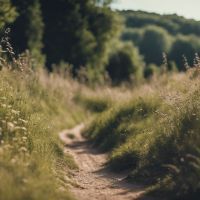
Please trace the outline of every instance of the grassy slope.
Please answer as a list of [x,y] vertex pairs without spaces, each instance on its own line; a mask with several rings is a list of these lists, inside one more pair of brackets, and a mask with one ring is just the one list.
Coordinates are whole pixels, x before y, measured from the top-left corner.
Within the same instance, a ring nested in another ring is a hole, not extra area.
[[58,132],[64,128],[68,128],[82,121],[84,114],[82,109],[74,105],[71,99],[74,91],[78,90],[78,85],[69,80],[67,81],[54,75],[47,77],[43,71],[39,74],[28,72],[22,72],[3,69],[0,73],[0,163],[0,199],[5,200],[38,200],[73,199],[66,188],[67,179],[63,178],[67,176],[67,168],[77,168],[71,157],[63,155],[62,146],[58,139]]
[[[133,180],[140,180],[156,184],[154,187],[162,192],[162,197],[166,192],[168,197],[185,199],[198,198],[198,194],[200,190],[199,184],[200,174],[200,153],[198,149],[200,145],[200,97],[199,66],[194,70],[189,70],[187,75],[175,75],[171,77],[164,76],[160,80],[156,79],[147,85],[136,88],[130,92],[118,89],[118,92],[113,91],[102,90],[94,100],[100,99],[104,98],[104,102],[108,99],[109,108],[93,119],[85,129],[84,134],[94,142],[95,146],[99,146],[104,151],[110,151],[109,165],[116,170],[131,170],[130,177]],[[113,103],[109,103],[111,98]]]
[[1,78],[0,83],[0,177],[0,199],[8,200],[43,199],[73,199],[65,188],[68,179],[67,168],[76,168],[71,157],[62,155],[62,147],[56,134],[63,129],[71,127],[84,119],[87,114],[86,109],[96,113],[92,121],[88,121],[84,134],[104,151],[110,151],[109,163],[112,168],[119,171],[127,169],[131,170],[130,176],[131,180],[140,180],[155,184],[155,188],[159,190],[162,194],[172,198],[177,197],[188,199],[198,199],[200,172],[200,152],[199,148],[200,116],[200,99],[199,66],[195,69],[189,70],[186,75],[181,74],[170,76],[164,75],[161,79],[156,79],[145,85],[131,89],[126,87],[116,88],[105,87],[97,88],[93,91],[80,85],[69,78],[65,80],[55,74],[47,75],[43,72],[38,73],[26,72],[13,71],[6,69],[0,71]]

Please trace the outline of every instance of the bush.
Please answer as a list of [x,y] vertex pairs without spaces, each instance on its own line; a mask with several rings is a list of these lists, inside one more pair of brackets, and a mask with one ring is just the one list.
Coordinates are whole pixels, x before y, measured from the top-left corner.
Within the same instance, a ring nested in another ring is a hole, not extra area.
[[157,66],[153,64],[148,65],[146,68],[145,66],[144,73],[144,78],[147,79],[151,78],[151,77],[157,73],[158,73],[159,70]]
[[139,45],[143,37],[143,29],[127,29],[122,33],[121,40],[124,41],[129,41],[133,42],[136,46],[140,46]]
[[0,11],[0,29],[1,29],[6,25],[9,23],[13,22],[15,19],[17,15],[15,7],[14,8],[11,4],[11,1],[9,0],[0,0],[0,6],[1,4]]
[[144,35],[139,46],[140,51],[143,56],[144,54],[144,58],[147,64],[153,63],[160,66],[162,64],[163,60],[163,53],[167,53],[169,51],[171,44],[171,40],[170,36],[166,30],[156,26],[147,26],[144,30]]
[[78,94],[78,95],[74,97],[75,102],[82,105],[84,107],[88,110],[92,112],[99,113],[100,113],[106,110],[110,107],[111,103],[111,100],[110,99],[100,98],[102,97],[91,96],[80,94]]
[[[184,67],[186,63],[187,64],[190,66],[194,65],[193,64],[194,58],[195,53],[200,53],[200,43],[197,37],[193,36],[183,36],[179,35],[173,44],[170,53],[170,60],[171,60],[175,61],[179,70],[180,71],[184,71],[187,69]],[[187,63],[184,62],[188,61],[187,62]]]
[[144,65],[142,58],[139,53],[137,48],[134,47],[130,44],[125,44],[125,45],[121,47],[111,55],[107,66],[106,68],[110,77],[115,85],[124,81],[130,81],[130,80],[133,75],[136,81],[141,79],[142,77],[142,72]]

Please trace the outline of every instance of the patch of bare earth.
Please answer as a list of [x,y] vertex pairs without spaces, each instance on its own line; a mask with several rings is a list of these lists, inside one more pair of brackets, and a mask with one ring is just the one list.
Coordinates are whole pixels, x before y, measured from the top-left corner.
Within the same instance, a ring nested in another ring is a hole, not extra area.
[[79,170],[73,171],[73,182],[76,183],[71,186],[71,190],[75,197],[79,200],[126,200],[147,199],[143,197],[145,191],[144,187],[128,183],[126,180],[127,174],[119,173],[117,174],[112,172],[105,168],[105,166],[107,159],[107,155],[99,153],[97,149],[92,148],[85,139],[81,136],[81,131],[84,126],[81,124],[70,130],[63,131],[60,135],[61,140],[65,143],[65,152],[72,155],[79,166]]

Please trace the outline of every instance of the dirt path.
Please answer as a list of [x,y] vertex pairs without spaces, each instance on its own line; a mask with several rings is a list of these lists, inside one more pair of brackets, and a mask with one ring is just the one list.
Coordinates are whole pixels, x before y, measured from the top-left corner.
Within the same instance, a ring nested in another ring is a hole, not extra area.
[[70,189],[78,200],[128,200],[145,199],[141,197],[144,193],[144,188],[139,186],[128,183],[124,180],[126,178],[126,174],[115,174],[104,168],[104,164],[106,163],[106,154],[99,154],[98,151],[91,147],[87,142],[81,135],[81,131],[84,126],[82,124],[77,126],[73,129],[63,131],[60,135],[61,140],[66,144],[65,151],[73,156],[76,162],[79,166],[79,170],[73,173],[73,181],[77,184]]

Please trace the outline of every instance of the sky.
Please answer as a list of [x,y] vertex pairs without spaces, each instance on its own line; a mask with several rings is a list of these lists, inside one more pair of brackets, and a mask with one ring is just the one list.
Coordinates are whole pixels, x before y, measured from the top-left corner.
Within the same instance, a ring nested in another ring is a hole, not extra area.
[[163,14],[173,14],[175,13],[179,15],[184,16],[187,18],[192,18],[198,20],[200,20],[200,0],[114,0],[114,4],[113,2],[112,7],[114,9],[121,9],[119,10],[126,9],[141,10]]

